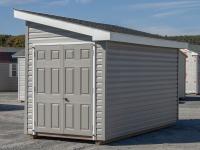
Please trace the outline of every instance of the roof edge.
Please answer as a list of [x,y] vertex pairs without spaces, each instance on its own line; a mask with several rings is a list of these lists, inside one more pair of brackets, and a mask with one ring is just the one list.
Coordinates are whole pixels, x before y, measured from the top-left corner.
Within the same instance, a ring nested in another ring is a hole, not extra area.
[[14,9],[14,17],[20,19],[27,21],[45,25],[57,28],[74,32],[86,35],[91,36],[93,41],[113,41],[129,43],[146,45],[153,46],[165,47],[174,48],[188,48],[188,43],[182,42],[173,41],[162,39],[161,39],[150,37],[135,35],[123,33],[113,32],[100,29],[79,24],[70,22],[48,17],[45,17],[37,14],[33,14],[30,12],[28,12],[21,10]]
[[16,56],[12,55],[12,58],[25,58],[25,56]]
[[108,31],[103,30],[90,27],[85,26],[83,25],[77,24],[70,22],[60,20],[51,18],[49,17],[44,17],[39,15],[28,13],[30,12],[25,12],[21,10],[14,9],[14,17],[19,19],[44,25],[53,27],[78,33],[90,36],[92,36],[93,40],[109,40],[110,38],[110,32]]
[[117,33],[113,32],[111,34],[111,39],[109,40],[114,41],[115,41],[131,43],[143,45],[154,46],[160,47],[175,48],[181,49],[184,48],[188,48],[188,46],[189,44],[185,42],[181,42],[173,41],[169,40],[161,39],[146,37],[139,36],[135,35],[130,35],[121,33]]

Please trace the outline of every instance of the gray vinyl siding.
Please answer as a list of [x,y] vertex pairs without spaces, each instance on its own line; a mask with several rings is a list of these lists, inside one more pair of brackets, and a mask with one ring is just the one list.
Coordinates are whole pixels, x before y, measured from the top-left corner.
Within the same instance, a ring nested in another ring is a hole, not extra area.
[[18,100],[20,101],[24,101],[25,99],[25,58],[18,58]]
[[186,56],[183,52],[179,51],[179,68],[178,66],[179,70],[178,75],[179,75],[178,80],[178,90],[179,88],[178,92],[179,98],[183,98],[185,97],[185,93],[186,87],[185,88],[186,82],[185,83],[186,75]]
[[9,63],[0,63],[0,84],[1,82],[0,87],[0,92],[13,92],[15,91],[16,93],[17,89],[17,77],[9,77]]
[[27,69],[27,107],[27,118],[26,116],[24,117],[28,119],[27,120],[27,124],[25,120],[25,127],[28,132],[26,133],[31,134],[32,134],[32,49],[34,46],[34,44],[53,44],[65,42],[65,43],[70,42],[68,43],[75,42],[86,42],[91,41],[91,37],[82,35],[80,34],[69,32],[55,28],[50,27],[37,24],[31,22],[27,22],[28,30],[27,38],[28,46],[28,51],[25,52],[29,54],[26,54],[28,65],[26,71]]
[[108,140],[122,136],[139,133],[144,131],[174,123],[176,122],[178,113],[177,111],[178,93],[177,89],[178,63],[178,53],[176,49],[153,47],[123,44],[111,42],[107,42],[106,55],[106,89],[105,120],[106,140]]

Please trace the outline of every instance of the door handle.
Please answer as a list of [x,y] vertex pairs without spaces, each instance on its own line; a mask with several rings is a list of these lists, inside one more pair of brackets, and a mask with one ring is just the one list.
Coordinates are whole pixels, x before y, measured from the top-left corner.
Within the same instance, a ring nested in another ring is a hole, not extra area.
[[68,98],[64,98],[65,101],[69,102],[69,99]]

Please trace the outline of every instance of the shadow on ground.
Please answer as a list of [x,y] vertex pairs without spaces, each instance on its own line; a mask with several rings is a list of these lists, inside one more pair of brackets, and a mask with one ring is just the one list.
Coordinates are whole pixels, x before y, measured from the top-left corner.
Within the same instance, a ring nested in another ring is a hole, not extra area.
[[155,144],[174,143],[193,143],[200,142],[200,119],[193,119],[191,120],[181,120],[177,121],[176,125],[163,129],[158,130],[158,131],[145,134],[123,140],[109,144],[111,146],[117,146],[132,145],[136,145]]
[[0,111],[12,111],[23,110],[24,108],[25,107],[21,105],[7,104],[0,104]]
[[187,95],[184,100],[185,101],[200,101],[200,95]]

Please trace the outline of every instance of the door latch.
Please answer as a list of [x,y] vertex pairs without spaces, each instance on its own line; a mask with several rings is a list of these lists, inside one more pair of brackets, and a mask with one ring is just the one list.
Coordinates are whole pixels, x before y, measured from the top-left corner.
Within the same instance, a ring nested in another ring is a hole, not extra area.
[[69,102],[69,99],[68,98],[64,98],[65,101]]

